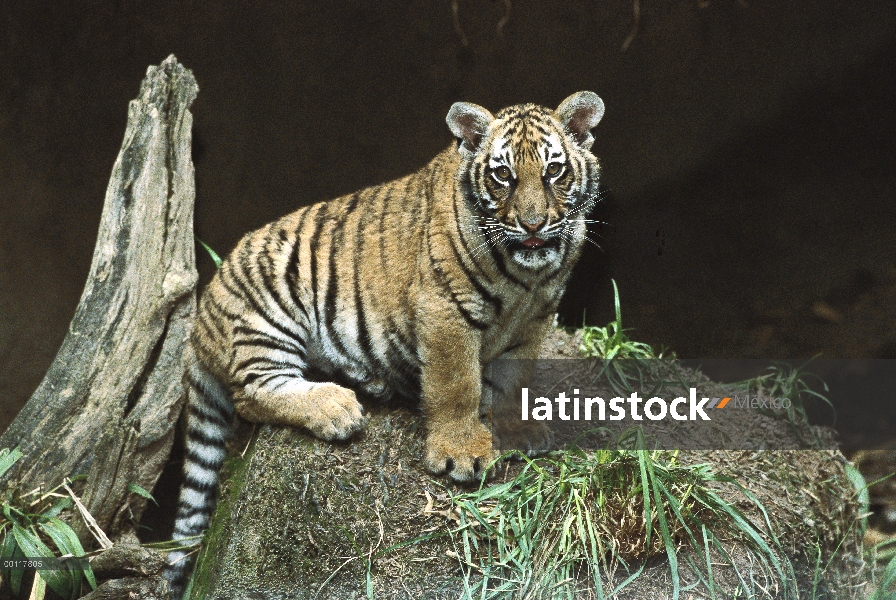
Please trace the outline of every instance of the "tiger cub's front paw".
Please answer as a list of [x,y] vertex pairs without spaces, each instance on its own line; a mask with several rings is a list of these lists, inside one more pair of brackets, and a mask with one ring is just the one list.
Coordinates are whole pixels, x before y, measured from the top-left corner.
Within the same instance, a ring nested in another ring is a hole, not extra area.
[[367,420],[362,407],[356,398],[355,392],[333,383],[314,384],[307,393],[305,403],[308,409],[305,414],[302,423],[314,436],[327,441],[338,440],[346,440],[354,434],[364,428]]
[[484,470],[497,455],[493,448],[491,432],[477,420],[475,423],[465,426],[460,425],[443,427],[430,432],[427,438],[425,464],[428,471],[438,475],[446,474],[455,481],[468,482],[481,478]]
[[531,457],[542,455],[551,450],[554,444],[554,436],[552,430],[541,421],[533,421],[523,422],[517,418],[510,418],[499,416],[493,416],[494,434],[494,446],[502,452],[517,450],[526,456]]

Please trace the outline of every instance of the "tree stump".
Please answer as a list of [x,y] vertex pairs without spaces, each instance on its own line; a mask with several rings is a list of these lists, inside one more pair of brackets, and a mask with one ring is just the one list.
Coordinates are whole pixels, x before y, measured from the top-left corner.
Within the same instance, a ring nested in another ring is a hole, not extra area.
[[182,355],[195,310],[196,271],[194,250],[193,215],[195,193],[191,146],[192,116],[188,109],[198,92],[195,78],[171,55],[157,67],[149,67],[138,98],[130,102],[124,140],[107,189],[98,237],[87,282],[66,337],[44,380],[0,440],[0,447],[19,447],[25,455],[6,476],[25,488],[57,486],[65,477],[88,474],[83,502],[102,528],[114,537],[127,521],[137,521],[146,501],[127,490],[130,483],[152,490],[169,455],[174,436],[174,427],[184,404]]

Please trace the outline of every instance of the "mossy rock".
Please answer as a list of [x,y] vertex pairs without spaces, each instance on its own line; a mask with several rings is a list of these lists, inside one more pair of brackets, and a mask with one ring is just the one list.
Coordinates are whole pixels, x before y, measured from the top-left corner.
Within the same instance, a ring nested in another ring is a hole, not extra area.
[[[369,406],[370,420],[365,431],[347,444],[332,444],[316,440],[295,429],[242,424],[234,456],[227,465],[221,499],[197,565],[190,597],[196,599],[344,599],[360,598],[455,599],[464,596],[465,585],[481,580],[481,573],[464,565],[467,549],[448,531],[457,525],[457,514],[451,511],[450,495],[470,490],[425,473],[422,463],[424,430],[421,416],[411,407]],[[755,523],[768,524],[780,543],[779,551],[794,567],[786,581],[764,575],[750,584],[759,598],[864,598],[862,550],[855,488],[846,475],[843,454],[834,450],[754,451],[680,451],[679,464],[710,463],[715,472],[731,476],[764,506],[765,514],[734,484],[719,484],[716,491]],[[628,566],[633,572],[643,565],[643,571],[613,598],[672,598],[672,578],[665,553]],[[708,583],[700,580],[688,566],[688,560],[704,561],[703,548],[698,553],[681,546],[677,554],[683,598],[710,598]],[[717,598],[735,597],[738,582],[734,569],[712,552],[713,586]],[[727,550],[741,572],[759,576],[753,557],[737,540],[728,540]],[[604,591],[615,589],[630,573],[617,562],[615,572],[604,578]],[[598,597],[585,584],[575,597]],[[518,466],[500,466],[498,478]],[[779,435],[788,435],[789,427],[781,426]]]

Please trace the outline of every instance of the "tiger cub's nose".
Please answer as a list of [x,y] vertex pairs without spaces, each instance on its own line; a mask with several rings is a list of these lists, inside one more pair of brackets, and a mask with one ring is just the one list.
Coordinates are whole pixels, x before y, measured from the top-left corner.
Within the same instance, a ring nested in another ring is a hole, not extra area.
[[545,223],[547,220],[541,217],[537,217],[531,219],[521,220],[521,224],[528,232],[533,233],[537,232]]

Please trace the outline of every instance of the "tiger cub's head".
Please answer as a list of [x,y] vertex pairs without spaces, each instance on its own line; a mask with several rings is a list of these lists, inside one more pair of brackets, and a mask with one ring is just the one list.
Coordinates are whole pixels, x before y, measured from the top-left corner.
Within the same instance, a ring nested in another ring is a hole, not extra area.
[[502,110],[495,116],[480,106],[468,103],[454,103],[445,119],[458,141],[462,162],[459,174],[464,193],[473,209],[475,224],[485,237],[484,248],[500,250],[522,267],[538,269],[557,262],[568,254],[569,247],[579,248],[586,233],[586,216],[598,199],[599,163],[589,150],[594,140],[590,132],[604,115],[604,104],[594,92],[579,92],[567,98],[554,110],[532,104],[517,105]]

